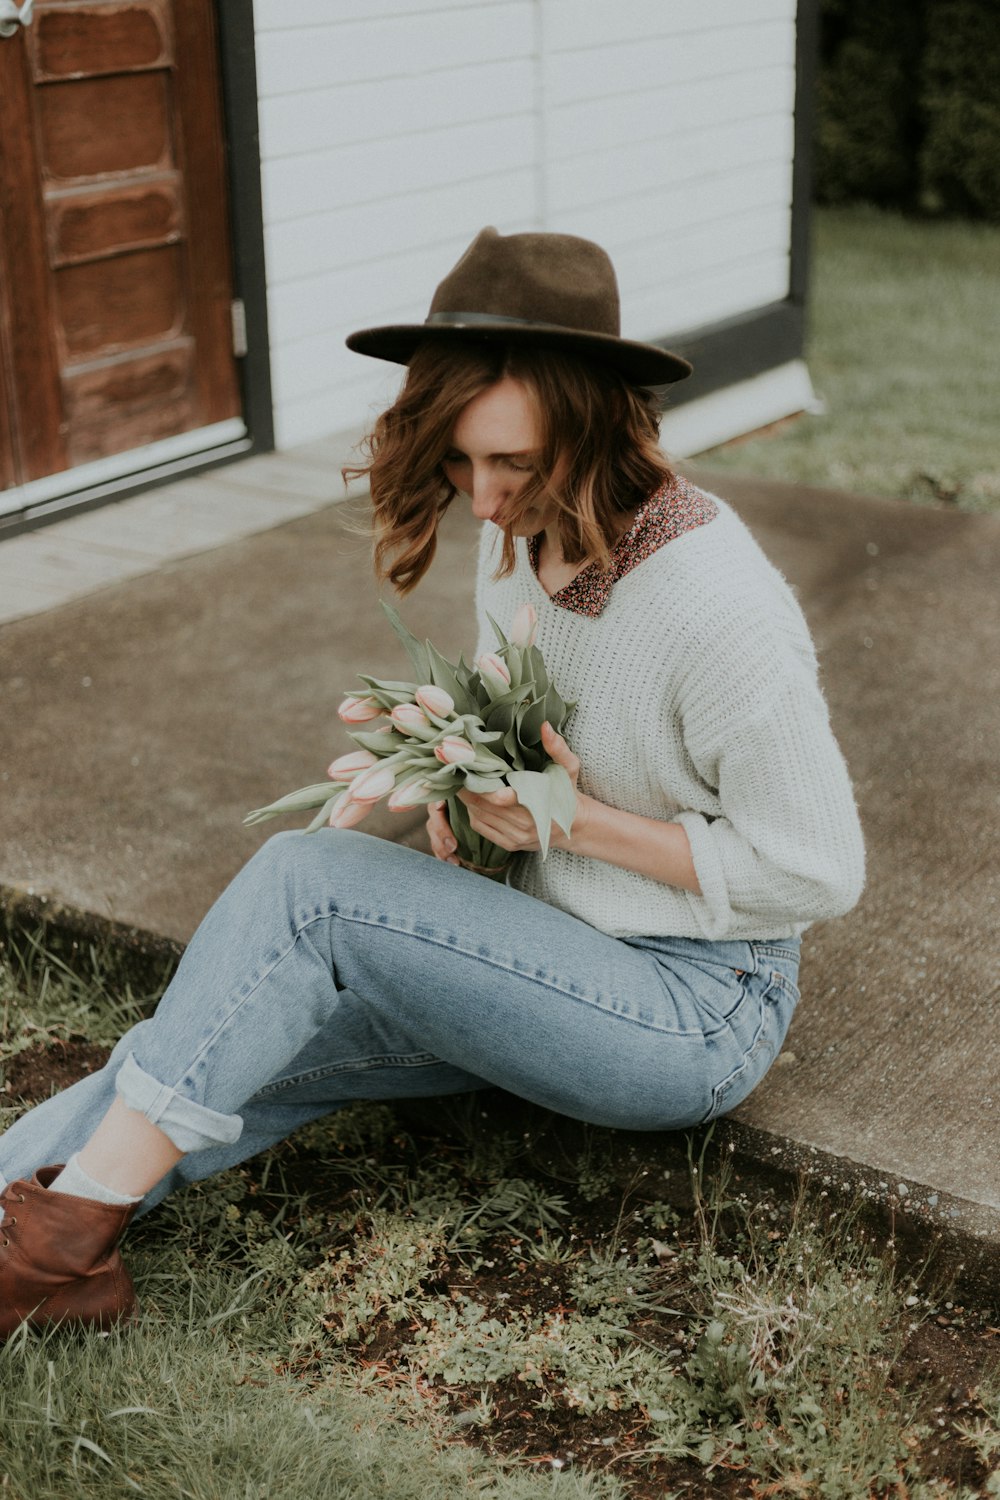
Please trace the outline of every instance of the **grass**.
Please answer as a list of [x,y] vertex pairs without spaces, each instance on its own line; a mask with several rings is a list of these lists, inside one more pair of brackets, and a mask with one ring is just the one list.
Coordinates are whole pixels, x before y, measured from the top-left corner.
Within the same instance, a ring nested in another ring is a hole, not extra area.
[[[620,1182],[607,1132],[590,1131],[570,1156],[554,1154],[533,1131],[514,1130],[497,1104],[473,1095],[456,1106],[447,1137],[381,1105],[359,1105],[303,1130],[277,1150],[169,1200],[129,1233],[126,1252],[144,1307],[139,1328],[125,1336],[19,1333],[0,1349],[0,1494],[21,1500],[134,1494],[214,1500],[337,1497],[653,1500],[687,1497],[807,1496],[835,1500],[881,1495],[918,1500],[1000,1495],[1000,1384],[996,1327],[972,1311],[951,1306],[945,1288],[903,1275],[887,1246],[820,1194],[790,1204],[743,1193],[738,1183],[691,1154],[689,1203],[664,1202],[654,1169]],[[0,1044],[11,1065],[57,1053],[82,1023],[110,1043],[102,1008],[114,983],[114,955],[84,947],[70,966],[37,940],[9,942],[0,974]],[[125,995],[117,1020],[142,1012],[154,997]],[[9,1097],[8,1119],[24,1107]]]
[[814,210],[807,358],[814,386],[825,406],[825,414],[804,416],[698,456],[706,466],[872,494],[957,505],[968,510],[1000,511],[1000,463],[995,434],[1000,398],[1000,273],[1000,227],[969,222],[908,219],[872,208]]

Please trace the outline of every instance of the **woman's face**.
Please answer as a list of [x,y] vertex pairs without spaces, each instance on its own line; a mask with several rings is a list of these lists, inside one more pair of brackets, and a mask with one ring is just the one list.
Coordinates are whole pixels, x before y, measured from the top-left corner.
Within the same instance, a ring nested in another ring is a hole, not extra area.
[[[526,388],[515,378],[506,376],[471,400],[462,410],[452,430],[451,445],[442,465],[446,476],[455,489],[470,499],[475,517],[501,524],[504,508],[537,472],[542,455],[542,440],[534,407]],[[513,535],[530,536],[544,530],[554,518],[558,507],[541,497],[510,529]]]

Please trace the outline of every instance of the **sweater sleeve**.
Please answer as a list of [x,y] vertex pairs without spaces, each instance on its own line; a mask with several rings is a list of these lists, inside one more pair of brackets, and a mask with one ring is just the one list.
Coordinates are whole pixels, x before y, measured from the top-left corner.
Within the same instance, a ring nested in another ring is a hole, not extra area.
[[675,816],[687,833],[702,895],[690,897],[706,938],[724,933],[742,918],[756,920],[765,931],[786,920],[789,928],[841,915],[857,903],[865,880],[862,832],[847,768],[833,735],[819,685],[801,670],[790,672],[765,695],[739,705],[739,713],[725,714],[720,696],[714,699],[718,712],[700,712],[687,728],[687,749],[702,781],[716,790],[721,810],[718,816],[688,809]]

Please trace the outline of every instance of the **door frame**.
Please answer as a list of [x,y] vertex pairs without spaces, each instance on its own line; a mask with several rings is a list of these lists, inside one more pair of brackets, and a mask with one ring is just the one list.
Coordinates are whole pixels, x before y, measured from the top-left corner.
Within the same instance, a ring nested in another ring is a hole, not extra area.
[[[128,467],[129,452],[117,456],[110,477],[96,472],[109,465],[106,461],[25,484],[25,506],[0,516],[0,538],[38,528],[73,513],[93,509],[127,496],[275,448],[269,343],[260,160],[257,80],[252,0],[212,0],[217,32],[226,160],[234,297],[243,303],[247,351],[237,361],[245,436],[234,437],[220,431],[210,447],[197,452],[197,442],[181,442],[175,457],[163,443],[134,451],[137,466],[118,475],[115,470]],[[80,472],[79,484],[72,483],[75,472]]]

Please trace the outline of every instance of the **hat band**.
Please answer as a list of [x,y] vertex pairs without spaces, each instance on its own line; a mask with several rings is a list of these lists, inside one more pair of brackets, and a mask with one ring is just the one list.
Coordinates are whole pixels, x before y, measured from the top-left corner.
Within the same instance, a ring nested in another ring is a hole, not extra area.
[[559,327],[571,332],[589,332],[589,330],[572,329],[568,325],[539,323],[538,320],[488,313],[472,312],[444,312],[431,312],[425,320],[425,325],[444,325],[456,327],[473,326],[490,326],[498,324],[535,328]]

